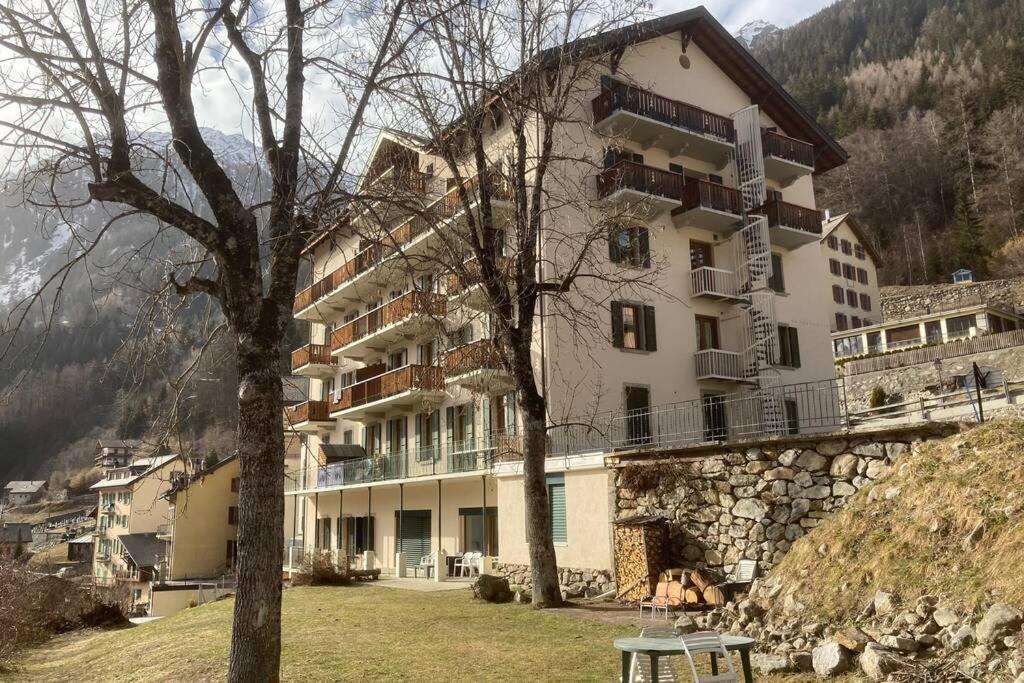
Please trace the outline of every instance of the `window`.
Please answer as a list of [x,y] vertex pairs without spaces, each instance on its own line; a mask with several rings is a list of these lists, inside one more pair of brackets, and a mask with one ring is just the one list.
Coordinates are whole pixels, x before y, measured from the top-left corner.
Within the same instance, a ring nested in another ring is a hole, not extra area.
[[869,295],[863,293],[859,294],[860,308],[866,311],[871,311],[871,299]]
[[467,552],[482,552],[492,556],[498,554],[498,512],[496,507],[486,507],[486,518],[481,507],[471,508],[460,508],[459,513],[462,530],[462,548]]
[[780,353],[779,364],[787,367],[798,368],[801,366],[798,336],[798,332],[797,328],[786,325],[781,325],[778,327],[779,339],[779,347]]
[[827,244],[830,249],[834,250],[838,250],[838,238],[834,235],[829,235],[827,238]]
[[669,163],[668,168],[669,166],[669,171],[674,173],[683,174],[684,172],[684,168],[681,164],[673,163]]
[[771,201],[782,202],[783,200],[783,196],[781,191],[769,188],[766,190],[767,200]]
[[836,330],[840,331],[844,331],[849,328],[846,314],[840,313],[836,313],[835,316]]
[[708,243],[690,240],[690,250],[691,270],[695,270],[702,267],[714,267],[713,246]]
[[719,349],[719,322],[717,318],[707,316],[695,315],[695,324],[697,339],[697,350]]
[[231,478],[230,491],[233,493],[239,493],[239,485],[240,481],[238,477]]
[[866,254],[865,249],[860,243],[854,245],[854,253],[855,257],[859,260],[863,260],[866,258]]
[[976,315],[970,314],[946,319],[947,336],[952,337],[958,337],[970,335],[971,328],[976,326]]
[[609,257],[612,262],[639,268],[651,268],[649,233],[646,227],[633,226],[631,227],[617,227],[612,229],[609,236]]
[[440,455],[440,410],[435,410],[429,413],[420,413],[415,416],[414,429],[414,435],[417,460],[421,462],[426,462],[437,460]]
[[834,302],[840,304],[844,303],[844,291],[842,287],[838,285],[832,285],[833,298]]
[[657,347],[654,307],[613,301],[611,305],[612,334],[613,346],[617,348],[650,351],[655,351]]
[[640,164],[644,164],[644,156],[638,153],[634,153],[628,150],[622,150],[611,148],[605,149],[604,164],[605,168],[609,168],[622,161],[625,161]]
[[566,507],[564,474],[553,474],[547,476],[548,499],[552,541],[557,544],[567,544]]
[[862,326],[862,321],[860,317],[856,316],[851,316],[851,328],[854,329],[858,328]]
[[230,506],[228,509],[228,525],[238,525],[238,510],[237,506]]
[[831,274],[837,276],[841,276],[842,272],[840,263],[837,259],[831,258],[829,260],[829,266]]
[[848,264],[842,264],[842,273],[844,278],[848,280],[856,280],[855,269],[852,265]]
[[237,555],[237,540],[233,539],[228,539],[226,543],[226,567],[230,569],[234,568]]
[[868,274],[866,269],[861,268],[857,268],[856,270],[858,282],[862,284],[868,284]]
[[650,390],[647,386],[627,385],[624,388],[624,400],[626,416],[626,428],[628,443],[633,445],[649,443],[651,439],[651,429]]
[[785,284],[783,270],[783,263],[781,255],[773,253],[771,254],[772,274],[768,281],[768,285],[770,289],[777,293],[785,293]]
[[857,293],[851,289],[846,289],[846,295],[847,305],[853,308],[857,308],[858,302]]
[[388,370],[393,370],[398,369],[407,365],[407,351],[403,348],[402,350],[389,354],[388,359]]
[[843,254],[848,255],[852,255],[852,245],[850,241],[842,238],[841,243],[841,250]]
[[349,445],[353,444],[353,430],[349,429],[348,430],[344,430],[343,435],[342,444]]
[[834,341],[834,354],[836,358],[849,357],[847,356],[861,355],[863,352],[863,338],[858,334],[857,336],[845,337],[838,339]]
[[785,416],[787,433],[791,435],[799,433],[799,423],[798,404],[796,399],[784,399],[784,412]]

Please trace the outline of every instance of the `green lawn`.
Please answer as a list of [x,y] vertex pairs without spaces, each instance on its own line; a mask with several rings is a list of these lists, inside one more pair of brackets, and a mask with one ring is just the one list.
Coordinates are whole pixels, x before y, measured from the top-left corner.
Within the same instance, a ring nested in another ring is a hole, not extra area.
[[[390,680],[441,681],[618,681],[620,659],[611,644],[614,637],[636,634],[636,628],[535,610],[520,605],[491,605],[473,600],[469,590],[427,593],[359,585],[351,587],[289,588],[284,593],[284,633],[282,675],[285,681]],[[225,678],[233,600],[223,600],[138,627],[113,631],[92,631],[61,636],[19,657],[19,670],[5,675],[5,681],[218,681]]]

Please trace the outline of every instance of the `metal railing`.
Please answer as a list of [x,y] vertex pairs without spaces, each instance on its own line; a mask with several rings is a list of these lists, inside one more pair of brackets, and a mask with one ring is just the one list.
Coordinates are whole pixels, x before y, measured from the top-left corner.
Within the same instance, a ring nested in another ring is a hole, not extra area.
[[818,210],[811,209],[779,200],[770,200],[754,211],[754,213],[767,216],[770,227],[784,227],[803,231],[816,235],[820,235],[822,231],[821,214]]
[[763,154],[767,157],[772,156],[787,160],[814,169],[814,147],[809,143],[783,135],[777,132],[765,130],[762,134],[762,142]]
[[710,181],[690,179],[686,181],[681,196],[681,206],[676,212],[683,212],[699,208],[714,210],[736,215],[742,214],[743,205],[741,191]]
[[614,83],[591,102],[595,122],[602,121],[618,110],[625,111],[698,134],[718,138],[730,142],[735,141],[735,132],[732,120],[728,117],[712,113],[699,107],[658,95],[650,91],[621,83]]
[[737,297],[740,292],[736,275],[731,271],[707,266],[703,266],[690,271],[690,293],[691,297],[702,296]]
[[705,349],[695,352],[696,375],[697,379],[708,379],[715,378],[719,379],[742,380],[744,376],[744,365],[741,353],[717,349]]
[[682,174],[669,171],[626,160],[620,160],[602,171],[597,178],[598,197],[605,198],[622,189],[630,189],[646,194],[656,195],[676,200],[682,195],[684,181]]

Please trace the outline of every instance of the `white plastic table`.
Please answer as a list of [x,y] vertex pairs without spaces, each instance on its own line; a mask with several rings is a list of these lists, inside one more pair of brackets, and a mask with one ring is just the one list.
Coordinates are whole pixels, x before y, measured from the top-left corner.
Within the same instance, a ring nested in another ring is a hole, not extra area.
[[[613,642],[614,647],[622,652],[622,683],[629,683],[631,658],[633,653],[648,655],[651,661],[651,679],[656,682],[658,678],[658,657],[685,655],[680,638],[646,637],[627,637],[617,639]],[[752,638],[722,634],[721,638],[726,650],[739,652],[741,660],[745,683],[752,683],[753,679],[750,661],[750,653],[755,642]],[[717,657],[712,653],[711,658],[712,673],[717,673]]]

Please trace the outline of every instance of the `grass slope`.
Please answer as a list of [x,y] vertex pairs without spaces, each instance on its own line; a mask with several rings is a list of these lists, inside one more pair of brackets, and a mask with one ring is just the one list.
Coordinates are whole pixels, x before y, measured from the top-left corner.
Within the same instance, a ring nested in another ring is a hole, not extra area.
[[944,603],[969,612],[994,599],[1024,605],[1024,420],[999,420],[926,445],[899,460],[890,477],[876,484],[878,500],[869,500],[869,489],[862,490],[841,510],[797,542],[773,574],[781,577],[785,587],[798,586],[795,597],[820,616],[843,621],[856,616],[877,590],[894,591],[909,603],[924,593],[941,596]]

